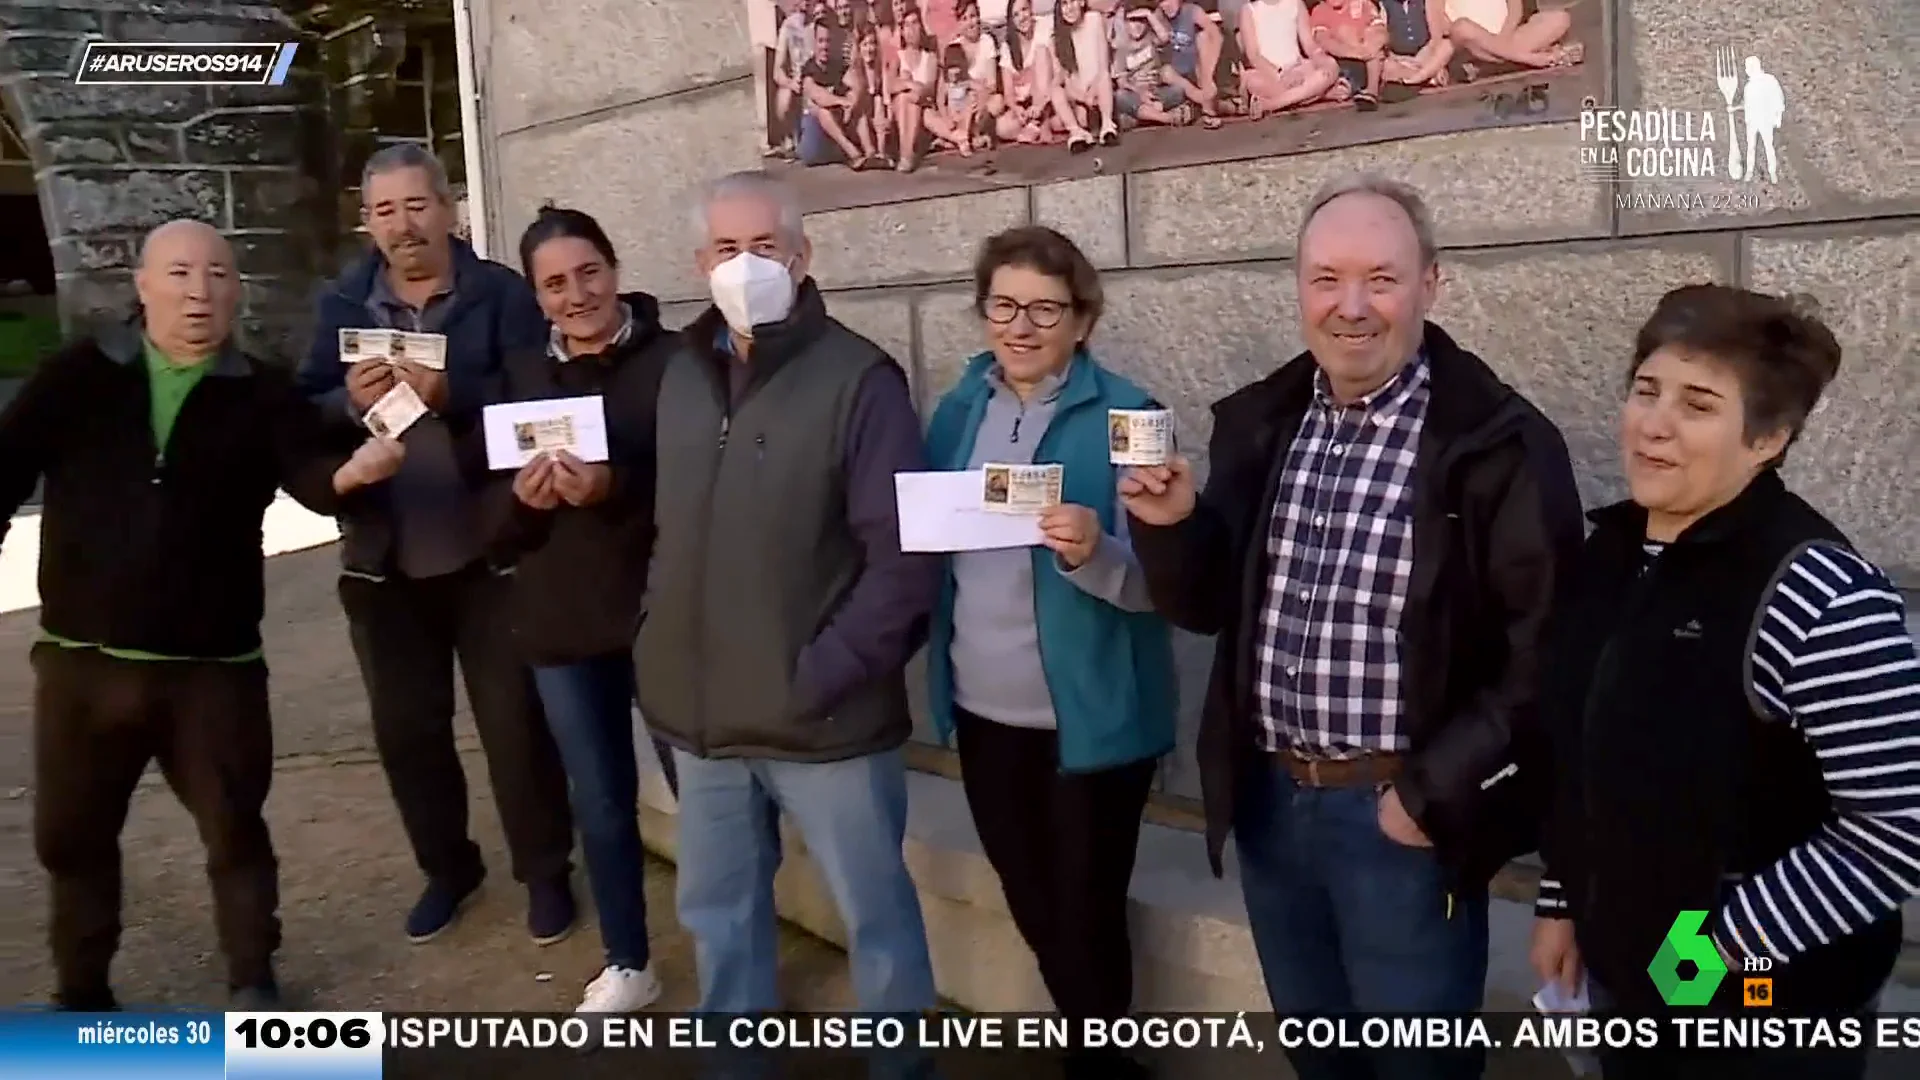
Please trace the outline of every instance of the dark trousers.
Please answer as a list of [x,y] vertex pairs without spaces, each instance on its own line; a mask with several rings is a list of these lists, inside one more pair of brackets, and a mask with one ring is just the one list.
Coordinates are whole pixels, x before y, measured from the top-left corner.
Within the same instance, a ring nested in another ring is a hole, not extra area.
[[429,878],[453,882],[474,881],[483,871],[479,849],[469,836],[467,783],[454,743],[454,663],[457,656],[510,853],[513,877],[524,884],[567,876],[573,835],[564,770],[538,702],[529,671],[514,648],[507,606],[511,581],[477,566],[452,574],[417,580],[395,576],[381,582],[343,575],[338,586],[370,706],[376,747],[418,864]]
[[[608,965],[644,970],[650,962],[643,874],[645,859],[638,823],[639,772],[636,753],[634,717],[635,681],[631,653],[624,651],[573,664],[532,669],[544,709],[564,764]],[[677,794],[678,786],[670,748],[653,740],[669,784]]]
[[[1456,895],[1434,849],[1404,846],[1386,835],[1377,821],[1381,791],[1374,786],[1316,787],[1297,782],[1272,754],[1248,764],[1237,785],[1234,833],[1249,924],[1274,1012],[1305,1017],[1360,1012],[1468,1015],[1478,1011],[1484,998],[1489,946],[1488,895]],[[1479,1050],[1403,1053],[1302,1049],[1285,1054],[1300,1080],[1478,1080],[1486,1068]]]
[[1143,813],[1155,774],[1155,761],[1148,760],[1090,773],[1061,773],[1055,731],[1002,725],[956,708],[956,735],[964,789],[984,852],[1000,880],[1013,921],[1034,954],[1057,1011],[1072,1020],[1126,1016],[1132,1005],[1133,970],[1128,921],[1128,894]]
[[122,870],[119,839],[136,785],[149,762],[157,761],[169,786],[193,817],[207,854],[219,938],[233,987],[259,984],[271,975],[271,957],[280,944],[276,859],[262,811],[272,779],[273,755],[266,663],[119,660],[91,650],[42,643],[33,647],[35,780],[34,835],[36,855],[51,877],[51,943],[61,999],[78,1008],[103,1001],[121,932]]

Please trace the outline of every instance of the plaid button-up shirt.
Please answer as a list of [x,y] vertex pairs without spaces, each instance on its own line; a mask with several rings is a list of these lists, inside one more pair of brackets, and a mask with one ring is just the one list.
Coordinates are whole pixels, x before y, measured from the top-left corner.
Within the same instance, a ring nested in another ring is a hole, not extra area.
[[1290,748],[1307,756],[1339,758],[1405,749],[1399,622],[1409,593],[1413,553],[1413,478],[1417,449],[1429,402],[1430,366],[1422,353],[1381,389],[1344,407],[1332,399],[1324,374],[1316,371],[1313,401],[1286,454],[1266,543],[1270,569],[1256,647],[1256,694],[1264,749]]

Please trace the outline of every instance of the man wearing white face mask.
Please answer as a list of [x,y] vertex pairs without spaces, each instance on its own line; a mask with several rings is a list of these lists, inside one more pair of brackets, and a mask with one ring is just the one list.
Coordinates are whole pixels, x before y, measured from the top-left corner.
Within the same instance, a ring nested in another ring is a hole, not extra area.
[[714,183],[699,208],[699,267],[709,278],[715,305],[687,329],[685,343],[662,377],[658,425],[657,529],[644,616],[635,646],[640,707],[656,734],[673,747],[680,786],[678,917],[696,939],[702,1009],[727,1013],[779,1010],[773,878],[780,859],[775,806],[794,821],[841,910],[859,1007],[895,1013],[937,1006],[918,895],[901,856],[906,816],[905,766],[899,750],[912,730],[903,669],[923,639],[938,580],[938,562],[900,551],[892,474],[926,469],[920,429],[904,373],[884,351],[832,320],[808,272],[810,251],[794,191],[765,173],[739,173]]

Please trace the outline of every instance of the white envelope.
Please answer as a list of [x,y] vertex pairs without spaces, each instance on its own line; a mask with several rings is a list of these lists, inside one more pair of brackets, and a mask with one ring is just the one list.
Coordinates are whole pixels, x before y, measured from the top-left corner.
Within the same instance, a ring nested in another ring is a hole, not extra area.
[[895,473],[895,483],[902,552],[952,552],[1030,547],[1042,543],[1038,517],[982,510],[983,470],[964,471]]
[[592,396],[519,402],[487,406],[483,410],[483,427],[490,470],[519,469],[541,454],[564,449],[583,462],[605,462],[609,455],[602,396]]

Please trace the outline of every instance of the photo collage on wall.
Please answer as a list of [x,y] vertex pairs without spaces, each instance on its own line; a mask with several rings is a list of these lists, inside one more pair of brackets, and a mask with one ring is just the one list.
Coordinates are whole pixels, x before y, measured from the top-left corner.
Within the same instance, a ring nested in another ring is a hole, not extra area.
[[765,160],[800,183],[811,210],[828,209],[1079,177],[1250,159],[1487,127],[1552,122],[1578,116],[1582,98],[1606,96],[1603,50],[1608,0],[746,0],[756,55]]

